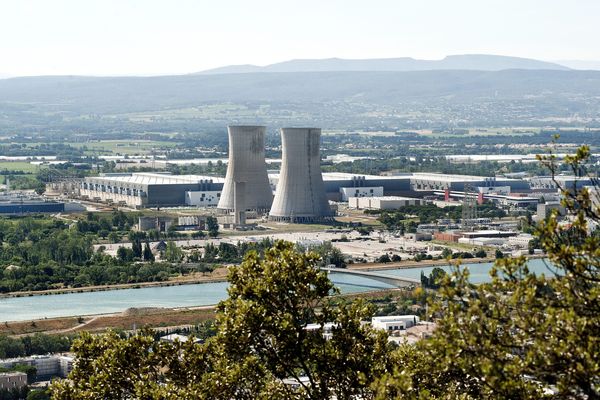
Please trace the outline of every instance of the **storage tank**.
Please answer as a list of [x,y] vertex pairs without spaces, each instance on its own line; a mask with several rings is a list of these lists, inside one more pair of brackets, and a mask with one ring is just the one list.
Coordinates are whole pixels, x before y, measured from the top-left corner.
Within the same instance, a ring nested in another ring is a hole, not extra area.
[[[265,157],[265,149],[264,140],[266,128],[262,126],[228,126],[229,150],[228,166],[224,186],[217,207],[220,212],[232,212],[237,206],[245,210],[254,210],[258,212],[265,212],[270,209],[273,197],[268,178]],[[236,196],[241,197],[236,204]],[[244,193],[239,192],[243,187]],[[236,193],[236,182],[238,189]]]
[[273,221],[295,222],[306,223],[323,221],[331,219],[333,215],[328,203],[322,178],[320,154],[320,143],[321,129],[315,128],[281,128],[282,150],[282,161],[281,170],[269,217]]

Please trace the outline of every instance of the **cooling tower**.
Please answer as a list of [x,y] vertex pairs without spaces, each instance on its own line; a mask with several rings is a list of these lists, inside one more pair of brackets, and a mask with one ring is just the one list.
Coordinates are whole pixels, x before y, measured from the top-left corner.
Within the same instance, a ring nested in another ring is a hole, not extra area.
[[[229,150],[228,166],[224,185],[217,208],[222,212],[230,212],[236,208],[236,197],[240,197],[237,202],[237,206],[244,209],[237,211],[253,210],[264,212],[270,209],[273,197],[268,178],[265,157],[264,137],[266,128],[262,126],[228,126]],[[238,191],[236,194],[236,183],[238,183]],[[245,193],[239,193],[241,188]]]
[[316,128],[281,128],[282,148],[282,163],[281,170],[272,207],[268,219],[275,221],[298,222],[316,222],[330,219],[333,215],[327,201],[320,163],[320,140],[321,130]]

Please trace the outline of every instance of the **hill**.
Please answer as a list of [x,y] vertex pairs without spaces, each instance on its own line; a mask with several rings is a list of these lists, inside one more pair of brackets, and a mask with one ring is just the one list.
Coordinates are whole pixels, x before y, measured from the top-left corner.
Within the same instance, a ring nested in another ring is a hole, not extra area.
[[337,58],[321,59],[304,59],[292,60],[273,64],[262,67],[253,65],[238,65],[221,67],[197,73],[200,74],[252,73],[261,72],[313,72],[336,71],[417,71],[440,70],[466,70],[497,71],[509,69],[533,69],[556,70],[568,70],[569,68],[559,64],[524,58],[490,55],[472,54],[468,55],[456,55],[448,56],[441,60],[420,60],[406,57],[402,58],[370,59],[341,59]]
[[51,128],[77,130],[136,129],[198,129],[204,126],[223,126],[229,123],[261,123],[274,126],[306,124],[340,128],[437,126],[453,121],[474,125],[532,124],[546,126],[551,123],[598,124],[600,104],[600,71],[520,70],[486,71],[443,70],[396,72],[383,71],[367,72],[285,72],[147,77],[100,77],[54,76],[0,79],[0,131],[31,127],[32,131]]

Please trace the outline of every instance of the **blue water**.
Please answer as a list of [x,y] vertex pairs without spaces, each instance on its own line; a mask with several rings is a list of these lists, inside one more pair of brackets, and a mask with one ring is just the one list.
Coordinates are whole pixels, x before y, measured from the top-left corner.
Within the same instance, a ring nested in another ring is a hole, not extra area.
[[[213,305],[226,298],[227,282],[214,282],[208,283],[175,286],[155,287],[52,295],[8,298],[0,299],[0,322],[15,321],[120,312],[131,307],[187,307]],[[342,293],[356,293],[394,287],[368,278],[334,273],[329,276]],[[479,264],[465,264],[464,267],[468,267],[471,274],[471,282],[478,283],[489,281],[488,272],[493,263],[483,263]],[[434,267],[386,270],[381,273],[401,276],[420,280],[421,271],[428,275]],[[543,260],[539,259],[529,260],[530,271],[540,274],[551,275]],[[451,266],[443,266],[445,270],[450,271]]]

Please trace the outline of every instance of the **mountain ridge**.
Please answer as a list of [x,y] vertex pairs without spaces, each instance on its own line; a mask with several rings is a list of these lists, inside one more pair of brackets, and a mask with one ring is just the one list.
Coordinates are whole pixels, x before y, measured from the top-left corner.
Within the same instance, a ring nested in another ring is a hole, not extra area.
[[276,72],[335,72],[383,71],[398,72],[440,70],[464,70],[497,71],[515,69],[570,70],[570,68],[557,63],[549,62],[526,58],[480,54],[466,54],[464,55],[453,55],[447,56],[440,60],[422,60],[409,57],[389,58],[357,59],[328,58],[324,59],[295,59],[262,66],[248,64],[224,66],[193,73],[191,75],[208,75],[238,73]]

